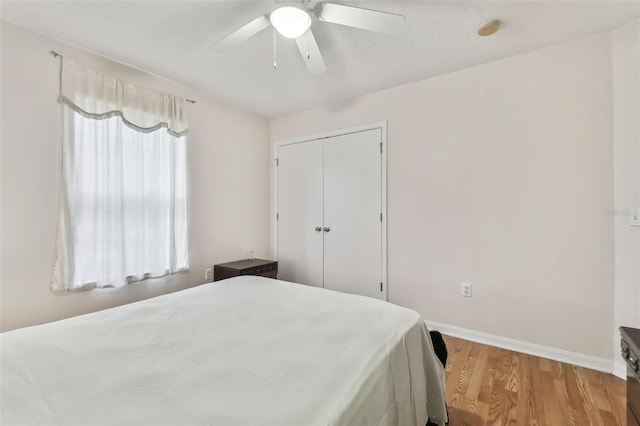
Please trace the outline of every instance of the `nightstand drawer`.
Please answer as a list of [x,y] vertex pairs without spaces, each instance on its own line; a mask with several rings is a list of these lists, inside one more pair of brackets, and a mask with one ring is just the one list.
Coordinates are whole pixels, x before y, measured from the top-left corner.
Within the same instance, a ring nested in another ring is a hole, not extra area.
[[217,281],[241,275],[252,275],[263,276],[271,278],[277,278],[278,266],[278,262],[276,261],[260,259],[255,259],[251,260],[242,260],[214,265],[214,281]]

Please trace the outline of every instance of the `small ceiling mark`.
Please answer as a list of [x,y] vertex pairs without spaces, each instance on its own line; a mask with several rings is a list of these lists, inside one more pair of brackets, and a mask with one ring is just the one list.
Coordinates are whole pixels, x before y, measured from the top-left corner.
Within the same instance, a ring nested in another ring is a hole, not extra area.
[[486,22],[485,22],[478,27],[478,32],[477,30],[478,35],[483,37],[485,36],[489,36],[495,33],[499,30],[501,23],[499,20],[491,20]]

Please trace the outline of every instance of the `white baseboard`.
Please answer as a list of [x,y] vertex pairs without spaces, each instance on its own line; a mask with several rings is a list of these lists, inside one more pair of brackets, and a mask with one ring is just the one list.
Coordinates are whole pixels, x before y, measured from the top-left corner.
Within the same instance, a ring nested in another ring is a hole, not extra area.
[[618,368],[614,368],[614,364],[613,360],[573,352],[560,349],[517,340],[440,323],[424,320],[429,330],[437,330],[444,334],[459,338],[531,355],[549,359],[595,370],[608,373],[612,373],[619,377],[626,377],[626,372],[624,376],[618,375]]
[[626,363],[620,357],[619,361],[617,358],[614,362],[613,369],[613,374],[618,377],[622,379],[626,380],[627,375],[626,372]]

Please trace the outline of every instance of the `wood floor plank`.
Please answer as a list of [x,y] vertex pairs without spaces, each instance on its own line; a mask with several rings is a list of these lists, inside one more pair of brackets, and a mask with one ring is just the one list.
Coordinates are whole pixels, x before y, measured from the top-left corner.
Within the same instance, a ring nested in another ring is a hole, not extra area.
[[575,410],[571,404],[565,380],[564,370],[561,364],[559,364],[554,377],[554,392],[558,404],[561,408],[562,412],[560,414],[556,413],[557,418],[565,417],[567,425],[576,425],[578,421]]
[[518,394],[521,388],[521,382],[519,376],[519,362],[520,360],[518,356],[511,356],[511,364],[509,370],[507,384],[507,390]]
[[446,398],[449,409],[450,425],[489,426],[511,425],[516,426],[598,426],[624,426],[626,421],[625,382],[612,375],[537,357],[458,339],[450,336],[443,336],[450,352],[446,370]]
[[[540,419],[555,419],[564,418],[566,415],[566,407],[558,396],[558,392],[562,393],[562,388],[558,389],[559,380],[555,378],[554,372],[551,370],[546,370],[539,373],[542,387],[534,392],[535,397],[538,399],[537,395],[549,396],[540,401],[542,406],[544,407],[544,411],[539,414]],[[537,362],[540,358],[533,357]],[[545,421],[545,425],[550,422]]]
[[[472,374],[468,380],[469,384],[466,391],[466,395],[479,395],[482,386],[484,382],[484,375]],[[471,365],[472,367],[472,371],[477,371],[486,370],[486,368],[488,357],[488,352],[479,350]],[[476,412],[478,398],[466,398],[465,405],[466,405],[465,410],[471,412]]]
[[539,424],[532,420],[531,412],[533,411],[529,401],[533,400],[533,393],[531,387],[531,383],[530,379],[531,375],[531,368],[525,357],[520,357],[514,356],[513,364],[517,364],[518,390],[518,398],[516,406],[517,422],[518,425],[530,425],[534,426]]
[[588,372],[595,373],[595,372],[584,368],[574,367],[576,371],[577,381],[581,389],[581,395],[584,409],[587,414],[590,423],[597,424],[603,424],[603,421],[598,406],[594,392],[594,388],[591,384]]
[[545,393],[543,389],[542,372],[540,368],[540,359],[532,356],[526,356],[531,366],[531,374],[530,378],[531,382],[531,390],[530,397],[533,400],[529,403],[532,408],[532,416],[534,417],[536,424],[541,424],[545,425],[549,424],[548,420],[552,415],[552,410],[549,408],[552,403],[548,398],[541,398]]
[[626,425],[626,382],[622,380],[609,380],[603,379],[603,384],[606,390],[606,393],[611,403],[611,412],[616,422],[615,424]]

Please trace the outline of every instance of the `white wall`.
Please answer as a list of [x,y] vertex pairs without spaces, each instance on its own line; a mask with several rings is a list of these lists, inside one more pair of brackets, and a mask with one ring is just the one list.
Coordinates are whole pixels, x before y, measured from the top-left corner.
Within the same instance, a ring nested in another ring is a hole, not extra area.
[[[593,357],[609,365],[612,356],[614,240],[613,220],[606,213],[613,205],[612,83],[609,36],[604,35],[552,47],[353,99],[343,103],[272,119],[271,142],[379,121],[388,120],[388,288],[390,301],[416,310],[428,320]],[[460,297],[460,283],[473,283],[473,299]]]
[[615,208],[612,213],[615,223],[615,309],[614,329],[615,373],[620,376],[626,376],[625,365],[621,357],[617,355],[619,348],[619,334],[617,328],[622,325],[640,328],[640,228],[634,228],[629,226],[631,208],[640,208],[640,21],[637,19],[611,33],[612,52],[614,164],[614,186]]
[[[197,285],[204,281],[204,268],[220,262],[245,257],[247,250],[254,249],[257,257],[269,255],[269,166],[270,162],[269,123],[266,119],[204,98],[190,90],[138,71],[122,66],[3,22],[1,26],[1,234],[0,294],[1,298],[1,330],[6,330],[67,317],[106,308]],[[58,93],[59,61],[47,53],[55,50],[132,82],[198,100],[189,107],[190,131],[188,154],[190,193],[190,272],[125,287],[119,290],[98,290],[62,296],[49,291],[58,207],[60,108],[56,101]]]

